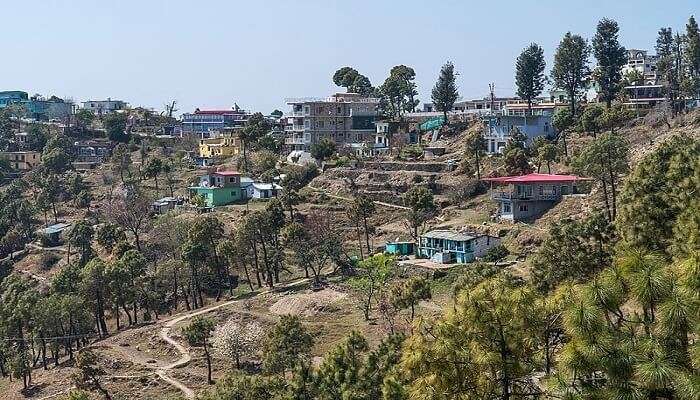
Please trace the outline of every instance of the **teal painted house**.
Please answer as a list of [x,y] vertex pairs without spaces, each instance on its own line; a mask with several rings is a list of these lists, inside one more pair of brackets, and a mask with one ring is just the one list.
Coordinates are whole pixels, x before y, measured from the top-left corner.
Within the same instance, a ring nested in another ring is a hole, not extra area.
[[415,242],[400,242],[387,242],[385,246],[385,252],[388,253],[398,255],[410,255],[414,254]]
[[501,242],[501,238],[485,234],[479,233],[467,234],[445,230],[433,230],[420,236],[419,241],[418,252],[419,256],[427,258],[436,263],[466,263],[474,261],[478,257],[482,257],[487,253],[489,249],[497,245]]
[[208,207],[220,206],[234,203],[245,198],[241,184],[241,176],[238,172],[232,171],[219,171],[200,177],[199,186],[188,187],[191,196],[195,195],[199,195],[203,197],[205,202]]

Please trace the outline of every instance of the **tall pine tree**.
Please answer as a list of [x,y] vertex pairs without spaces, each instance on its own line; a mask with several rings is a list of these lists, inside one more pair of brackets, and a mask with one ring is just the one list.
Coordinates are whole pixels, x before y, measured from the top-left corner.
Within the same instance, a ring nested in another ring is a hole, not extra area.
[[456,78],[454,70],[454,66],[452,62],[448,61],[441,69],[439,77],[432,91],[432,100],[437,110],[443,112],[445,123],[448,125],[447,112],[451,110],[458,97],[458,89],[456,85]]
[[532,103],[533,99],[540,95],[544,88],[545,79],[544,78],[544,72],[546,64],[544,57],[543,49],[537,43],[532,43],[521,52],[516,62],[516,75],[517,95],[522,99],[527,101],[528,107],[528,111],[531,111]]
[[581,91],[585,88],[586,80],[589,73],[588,62],[590,48],[587,42],[583,37],[567,32],[557,48],[555,55],[553,68],[551,73],[555,86],[566,91],[569,99],[571,115],[576,115],[576,104]]
[[622,68],[626,62],[626,51],[624,47],[619,44],[618,37],[619,27],[616,21],[605,18],[600,21],[597,26],[597,30],[592,42],[593,52],[598,64],[596,72],[594,75],[600,89],[601,96],[609,109],[613,100],[621,89],[621,84],[622,76],[621,72]]

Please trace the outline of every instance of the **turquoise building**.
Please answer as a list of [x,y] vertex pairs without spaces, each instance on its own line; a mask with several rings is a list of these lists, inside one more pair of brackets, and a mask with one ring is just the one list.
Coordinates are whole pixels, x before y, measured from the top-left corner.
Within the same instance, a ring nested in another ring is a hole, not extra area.
[[388,253],[398,255],[410,255],[414,254],[415,248],[415,242],[400,242],[387,242],[385,246],[385,252]]
[[21,91],[0,91],[0,108],[4,108],[12,104],[28,101],[28,93]]
[[190,196],[198,195],[202,197],[208,207],[220,206],[234,203],[245,198],[241,184],[241,177],[240,173],[233,171],[217,171],[200,177],[199,185],[188,188]]
[[21,91],[0,91],[0,108],[4,108],[14,104],[20,105],[24,107],[26,117],[38,120],[45,120],[56,119],[63,120],[69,117],[74,112],[74,104],[70,102],[54,96],[47,99],[34,96],[29,98],[27,92]]

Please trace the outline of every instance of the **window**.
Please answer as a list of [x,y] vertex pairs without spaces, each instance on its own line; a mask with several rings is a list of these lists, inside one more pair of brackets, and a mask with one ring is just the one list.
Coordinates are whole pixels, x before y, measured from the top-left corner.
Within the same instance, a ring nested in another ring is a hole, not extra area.
[[502,205],[503,213],[507,213],[505,214],[511,213],[511,204],[509,203],[502,203]]
[[519,211],[523,212],[527,212],[528,210],[528,205],[526,204],[520,204],[519,207]]

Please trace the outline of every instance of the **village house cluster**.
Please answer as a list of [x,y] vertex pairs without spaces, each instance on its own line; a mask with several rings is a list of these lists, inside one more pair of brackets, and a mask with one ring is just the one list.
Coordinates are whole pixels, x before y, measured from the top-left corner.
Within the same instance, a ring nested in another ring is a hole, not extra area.
[[[446,123],[477,122],[481,128],[486,155],[501,155],[515,131],[521,132],[527,145],[539,138],[555,139],[558,133],[553,123],[555,111],[570,104],[565,91],[555,89],[528,102],[518,97],[497,97],[492,89],[489,97],[456,101],[450,110],[443,112],[431,103],[423,104],[422,109],[405,112],[400,118],[383,118],[380,97],[355,93],[334,93],[326,97],[286,98],[287,113],[277,111],[263,116],[268,128],[267,134],[280,144],[280,150],[288,162],[301,164],[310,163],[323,164],[312,155],[314,146],[324,141],[333,143],[338,153],[361,159],[396,155],[406,145],[418,145],[424,160],[440,157],[446,151],[440,135]],[[76,113],[88,112],[99,118],[114,113],[126,113],[128,133],[170,140],[193,138],[198,145],[186,155],[193,164],[207,170],[187,190],[189,201],[205,209],[245,202],[251,199],[270,199],[282,192],[281,175],[263,183],[234,170],[216,168],[228,159],[241,156],[244,150],[242,134],[254,112],[235,105],[229,109],[196,109],[175,118],[169,109],[169,123],[156,128],[144,126],[127,102],[118,99],[86,100],[77,105],[73,101],[54,97],[30,96],[24,91],[0,91],[0,109],[17,105],[22,111],[24,121],[51,124],[64,129],[77,123]],[[490,190],[492,200],[497,206],[497,219],[514,222],[531,220],[544,213],[564,197],[578,193],[578,184],[585,179],[577,176],[533,173],[528,175],[487,178],[483,180]],[[499,237],[484,233],[433,230],[423,234],[415,241],[390,241],[385,248],[387,252],[403,256],[414,254],[437,263],[466,263],[481,257],[501,242]],[[658,57],[644,50],[628,49],[623,74],[633,73],[638,79],[625,82],[622,106],[632,109],[650,109],[664,100],[664,88],[657,74]],[[73,167],[77,170],[91,169],[110,160],[115,143],[107,139],[75,140],[72,147]],[[30,171],[41,163],[41,153],[27,148],[28,132],[21,131],[16,133],[8,149],[0,154],[17,174]],[[153,213],[161,214],[183,205],[184,199],[171,196],[155,200],[152,205]],[[601,101],[594,80],[590,80],[584,94],[584,102]],[[52,237],[67,227],[51,226],[45,234]],[[141,114],[155,113],[151,109],[137,108]]]

